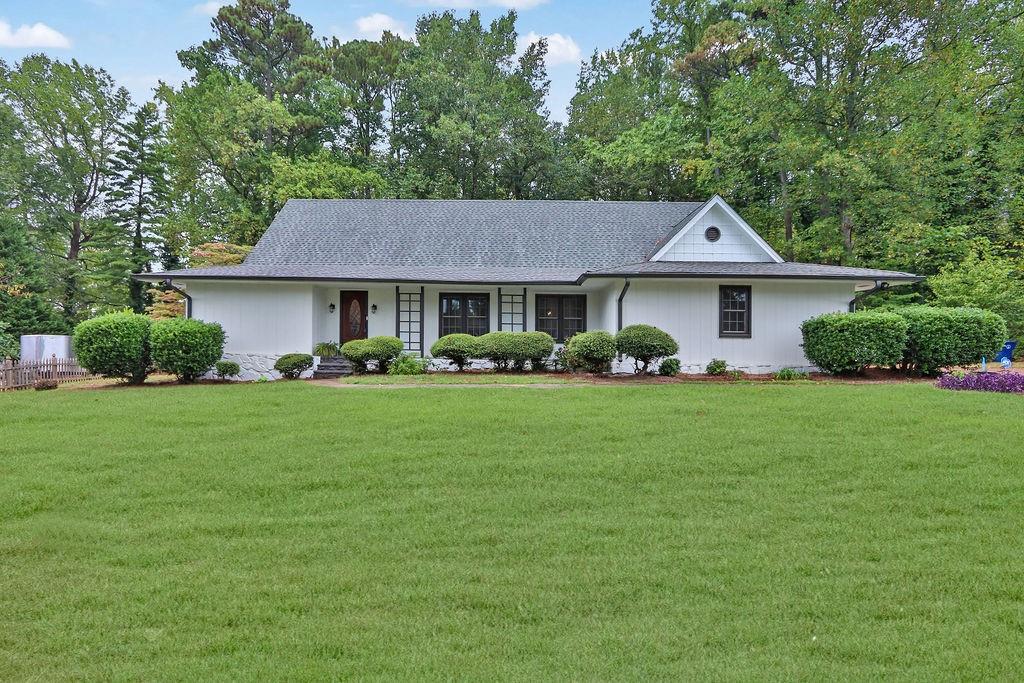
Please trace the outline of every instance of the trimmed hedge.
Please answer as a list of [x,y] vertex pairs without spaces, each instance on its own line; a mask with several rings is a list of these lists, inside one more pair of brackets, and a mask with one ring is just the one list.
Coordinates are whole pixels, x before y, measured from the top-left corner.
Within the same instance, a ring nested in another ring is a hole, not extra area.
[[893,366],[901,360],[907,340],[908,324],[901,316],[890,312],[865,312],[861,313],[831,313],[809,319],[801,325],[804,353],[811,362],[825,372],[836,374],[861,372],[866,366]]
[[679,348],[678,344],[672,336],[656,327],[643,324],[633,324],[625,327],[617,333],[615,340],[618,353],[634,359],[634,369],[637,374],[646,374],[652,362],[665,357],[672,356],[678,352]]
[[471,359],[482,357],[482,347],[479,338],[468,334],[457,333],[441,337],[431,346],[430,352],[433,357],[445,359],[454,365],[458,371],[463,371]]
[[375,336],[366,340],[367,343],[366,352],[368,359],[376,362],[377,366],[377,371],[381,373],[386,373],[391,363],[403,353],[404,349],[404,343],[398,337],[390,336]]
[[399,338],[391,336],[377,336],[371,338],[346,342],[341,348],[341,355],[350,361],[354,366],[357,372],[368,372],[368,362],[375,361],[377,372],[386,373],[389,365],[402,354],[405,345]]
[[313,367],[313,358],[311,354],[295,353],[283,355],[275,361],[274,369],[281,373],[284,378],[291,379],[297,379],[304,372]]
[[215,323],[208,323],[195,319],[169,318],[153,322],[150,341],[153,364],[159,369],[176,375],[181,382],[191,382],[208,372],[221,357],[226,337],[221,326]]
[[552,336],[545,332],[535,331],[518,333],[522,339],[523,355],[529,360],[531,369],[536,372],[543,370],[554,352],[555,342]]
[[901,358],[902,367],[906,370],[917,371],[927,375],[937,375],[944,369],[978,363],[982,356],[990,358],[998,352],[1008,337],[1005,319],[995,313],[975,308],[945,308],[922,306],[912,306],[893,310],[908,324],[907,343]]
[[112,378],[124,379],[133,384],[143,384],[150,369],[150,337],[152,321],[146,316],[126,311],[104,315],[81,322],[75,327],[73,335],[73,347],[78,363],[92,373]]
[[367,363],[369,359],[369,349],[368,340],[364,339],[357,339],[344,343],[341,347],[340,351],[342,356],[353,364],[355,372],[359,373],[363,373],[367,372]]
[[566,360],[572,369],[579,369],[594,373],[607,372],[617,352],[615,338],[607,332],[603,331],[579,333],[570,338],[565,347],[566,351]]
[[521,343],[517,337],[517,333],[501,331],[496,331],[479,336],[479,340],[481,356],[491,362],[495,370],[499,372],[506,371],[515,363],[523,364],[525,360]]
[[215,363],[215,372],[218,377],[223,380],[229,377],[233,377],[238,376],[241,372],[240,366],[237,362],[225,360],[220,360]]

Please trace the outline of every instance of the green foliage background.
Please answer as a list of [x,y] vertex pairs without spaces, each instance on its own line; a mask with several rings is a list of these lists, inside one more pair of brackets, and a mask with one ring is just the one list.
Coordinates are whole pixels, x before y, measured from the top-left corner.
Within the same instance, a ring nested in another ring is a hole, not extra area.
[[239,0],[218,10],[208,40],[177,53],[189,80],[160,85],[152,102],[137,103],[102,69],[36,54],[0,67],[0,318],[11,334],[65,331],[91,315],[128,306],[138,312],[164,304],[161,294],[131,283],[130,273],[194,265],[193,251],[209,242],[253,246],[288,198],[350,197],[651,200],[700,200],[719,192],[784,255],[795,260],[893,268],[934,277],[921,285],[871,297],[868,306],[890,301],[981,306],[1006,316],[1012,335],[1024,334],[1024,88],[1023,0],[941,3],[863,2],[653,0],[651,27],[630,32],[618,48],[596,52],[584,62],[564,125],[547,110],[546,46],[543,39],[520,54],[514,10],[486,24],[478,13],[435,12],[419,18],[413,41],[386,32],[380,40],[322,41],[285,0]]

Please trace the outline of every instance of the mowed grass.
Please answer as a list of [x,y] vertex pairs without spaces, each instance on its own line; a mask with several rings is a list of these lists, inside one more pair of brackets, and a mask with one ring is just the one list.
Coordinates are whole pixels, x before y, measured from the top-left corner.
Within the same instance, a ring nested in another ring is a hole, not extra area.
[[364,385],[510,385],[549,384],[564,384],[585,383],[586,379],[572,375],[538,374],[461,373],[451,372],[433,372],[428,374],[412,375],[384,375],[374,374],[354,375],[333,380],[341,384]]
[[1024,402],[1020,396],[943,392],[929,385],[709,384],[521,390],[444,388],[351,391],[284,383],[0,394],[0,679],[267,679],[362,678],[565,679],[711,678],[724,679],[1020,679],[1024,673]]

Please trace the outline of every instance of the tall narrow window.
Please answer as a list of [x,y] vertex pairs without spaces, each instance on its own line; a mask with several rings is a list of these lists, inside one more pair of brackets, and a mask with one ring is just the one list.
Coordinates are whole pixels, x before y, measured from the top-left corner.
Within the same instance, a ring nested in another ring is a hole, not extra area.
[[500,291],[499,330],[504,331],[521,332],[525,331],[526,295],[525,289],[518,293],[511,294]]
[[489,332],[489,294],[483,294],[441,293],[440,298],[440,336],[457,333],[465,333],[478,336]]
[[736,337],[747,338],[751,337],[751,286],[726,286],[722,285],[720,289],[720,312],[719,321],[720,337]]
[[559,343],[564,342],[575,334],[586,330],[586,295],[554,295],[538,294],[536,301],[536,330],[548,333]]
[[423,345],[424,341],[422,337],[423,311],[423,289],[414,292],[404,291],[396,287],[397,305],[397,328],[398,336],[403,342],[405,350],[409,352],[417,352],[422,355],[424,350]]

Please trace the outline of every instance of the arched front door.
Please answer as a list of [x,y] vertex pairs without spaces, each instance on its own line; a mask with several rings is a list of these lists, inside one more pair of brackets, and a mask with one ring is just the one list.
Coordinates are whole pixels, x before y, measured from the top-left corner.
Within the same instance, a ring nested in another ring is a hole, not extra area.
[[365,339],[368,335],[368,293],[364,291],[340,291],[340,298],[341,305],[340,312],[340,339],[341,343],[357,339]]

